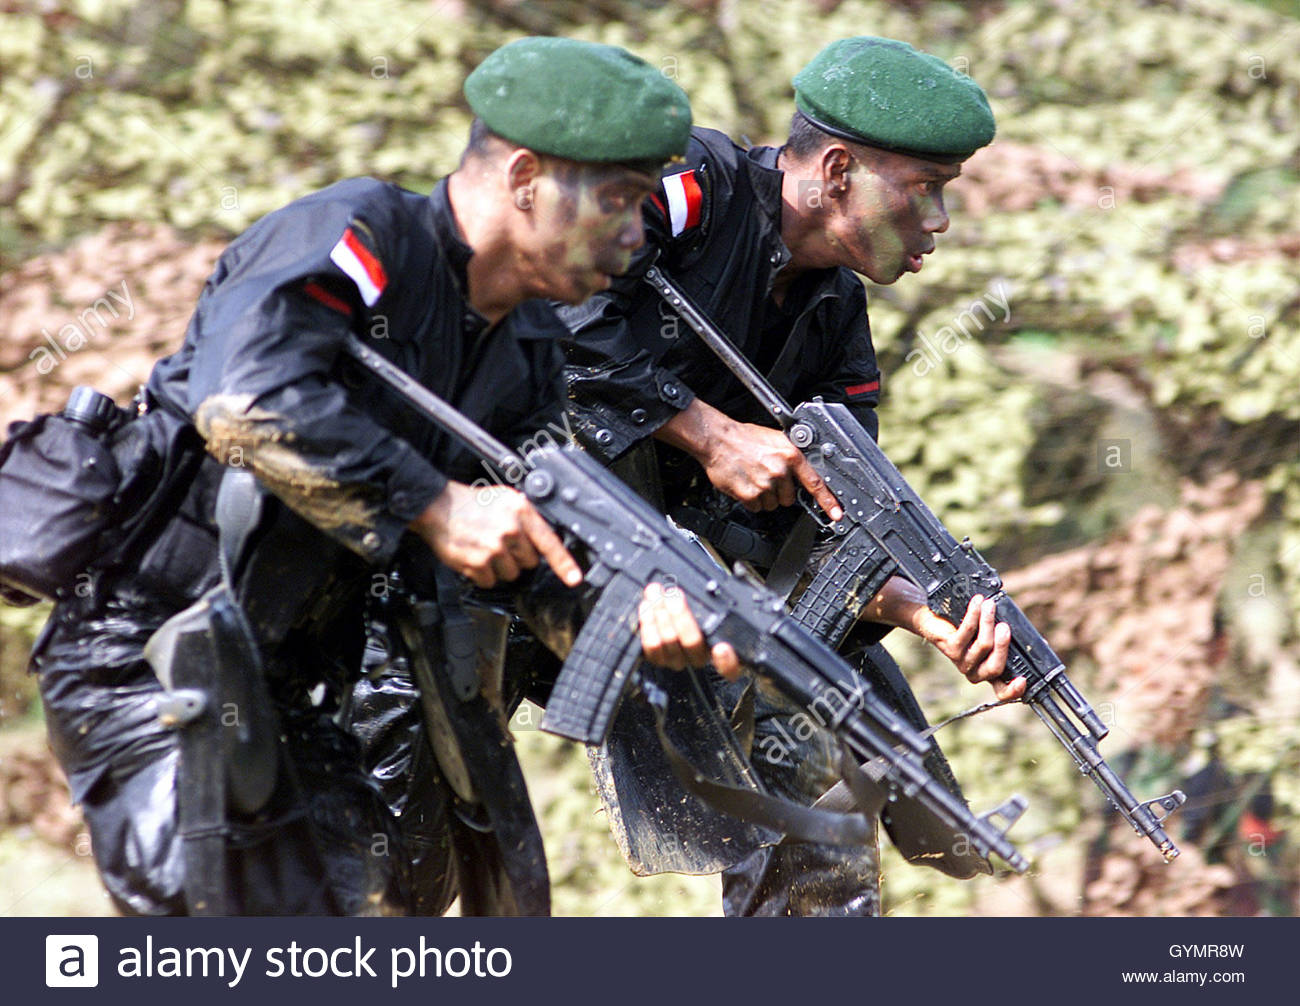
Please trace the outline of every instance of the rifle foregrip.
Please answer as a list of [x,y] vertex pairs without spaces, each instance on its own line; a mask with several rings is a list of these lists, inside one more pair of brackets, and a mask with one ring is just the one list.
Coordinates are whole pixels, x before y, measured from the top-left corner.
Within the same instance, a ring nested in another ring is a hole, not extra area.
[[576,639],[551,692],[541,723],[542,729],[567,739],[587,744],[601,744],[606,739],[641,652],[637,615],[641,592],[639,585],[624,577],[616,576],[605,588]]

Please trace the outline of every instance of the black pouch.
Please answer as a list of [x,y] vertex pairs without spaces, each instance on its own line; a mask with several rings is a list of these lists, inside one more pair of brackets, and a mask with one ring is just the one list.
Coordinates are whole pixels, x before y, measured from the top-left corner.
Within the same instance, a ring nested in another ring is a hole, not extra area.
[[107,435],[125,422],[126,412],[113,406],[90,419],[50,413],[10,425],[6,441],[0,447],[0,579],[6,586],[34,596],[52,598],[84,571],[100,552],[104,533],[118,514],[121,473]]
[[198,437],[184,422],[160,412],[137,418],[91,388],[75,389],[64,412],[12,424],[0,449],[0,584],[6,601],[22,600],[21,596],[54,599],[75,588],[79,577],[125,556],[154,527],[159,513],[178,485],[182,491],[202,455],[189,441]]

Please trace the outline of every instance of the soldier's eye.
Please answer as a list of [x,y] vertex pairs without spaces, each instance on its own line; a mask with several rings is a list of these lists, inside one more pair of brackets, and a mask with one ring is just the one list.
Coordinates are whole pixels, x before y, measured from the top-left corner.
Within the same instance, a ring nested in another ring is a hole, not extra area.
[[621,212],[625,211],[631,207],[632,203],[631,197],[625,193],[619,193],[615,194],[605,194],[600,200],[601,209],[605,212],[610,213]]

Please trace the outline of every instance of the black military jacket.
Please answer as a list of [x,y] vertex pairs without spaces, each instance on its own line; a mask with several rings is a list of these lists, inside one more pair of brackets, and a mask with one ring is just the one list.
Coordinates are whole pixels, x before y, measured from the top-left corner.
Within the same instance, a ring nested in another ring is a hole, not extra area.
[[560,418],[562,357],[557,338],[566,332],[549,304],[526,301],[493,327],[467,303],[466,265],[473,253],[459,235],[443,180],[428,198],[373,179],[354,179],[305,197],[263,218],[227,247],[203,291],[179,352],[157,364],[147,388],[153,400],[194,421],[212,453],[227,464],[247,465],[284,502],[341,543],[375,563],[390,560],[406,525],[442,491],[447,479],[501,481],[472,455],[339,355],[342,337],[351,331],[502,440],[517,443]]
[[775,167],[779,151],[769,146],[742,150],[719,131],[696,128],[681,172],[670,172],[644,213],[648,242],[625,277],[581,306],[560,310],[573,335],[566,344],[569,409],[584,443],[610,461],[656,430],[697,396],[736,419],[772,425],[770,418],[694,334],[640,277],[653,258],[767,375],[778,391],[795,403],[815,395],[846,404],[874,436],[880,377],[871,341],[863,285],[848,268],[812,271],[795,280],[780,308],[769,297],[775,276],[791,257],[780,237],[783,173]]

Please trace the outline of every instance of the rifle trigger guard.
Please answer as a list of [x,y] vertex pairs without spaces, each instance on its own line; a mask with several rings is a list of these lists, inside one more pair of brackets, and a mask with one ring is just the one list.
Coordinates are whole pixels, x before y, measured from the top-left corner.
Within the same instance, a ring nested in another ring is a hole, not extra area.
[[842,536],[848,533],[848,525],[846,521],[832,521],[804,488],[799,487],[797,491],[797,501],[820,528],[832,530],[836,535]]

